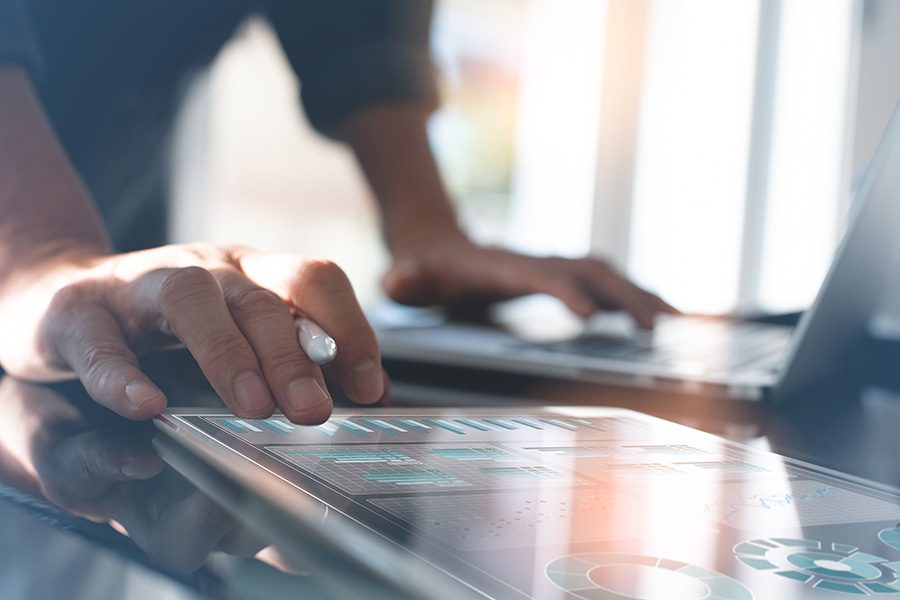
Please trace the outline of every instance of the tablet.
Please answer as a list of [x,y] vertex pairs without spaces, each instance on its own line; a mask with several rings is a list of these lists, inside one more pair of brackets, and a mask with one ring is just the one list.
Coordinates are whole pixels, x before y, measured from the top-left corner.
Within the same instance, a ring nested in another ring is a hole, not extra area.
[[[297,426],[278,415],[266,420],[239,419],[217,410],[172,409],[157,420],[169,441],[164,457],[183,471],[190,456],[227,481],[211,492],[242,497],[244,518],[302,554],[321,541],[324,555],[345,561],[340,568],[362,573],[412,596],[619,600],[721,600],[900,597],[900,497],[897,490],[736,443],[632,411],[609,408],[507,409],[337,409],[330,421],[318,426]],[[171,449],[176,446],[183,450],[180,460]]]

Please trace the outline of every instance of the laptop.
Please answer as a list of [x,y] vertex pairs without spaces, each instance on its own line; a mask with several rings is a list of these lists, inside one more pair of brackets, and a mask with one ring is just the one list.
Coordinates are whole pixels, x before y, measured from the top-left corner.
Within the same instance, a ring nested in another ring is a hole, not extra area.
[[[796,328],[713,318],[662,316],[650,340],[588,329],[575,337],[553,340],[531,339],[530,332],[513,324],[503,328],[438,321],[422,316],[421,309],[382,308],[370,314],[386,359],[532,374],[556,378],[599,382],[750,400],[789,398],[849,367],[848,355],[864,336],[890,280],[900,275],[900,252],[894,240],[900,235],[900,145],[897,141],[900,118],[900,106],[896,109],[857,192],[849,225],[812,307],[804,313]],[[525,318],[526,324],[541,320]]]
[[[265,420],[239,419],[221,409],[176,408],[158,418],[155,445],[164,459],[314,578],[321,598],[473,598],[571,600],[739,600],[766,599],[793,600],[900,596],[900,491],[624,409],[592,407],[531,407],[516,409],[338,409],[330,420],[319,426],[295,426],[279,414]],[[280,583],[284,597],[298,597]]]

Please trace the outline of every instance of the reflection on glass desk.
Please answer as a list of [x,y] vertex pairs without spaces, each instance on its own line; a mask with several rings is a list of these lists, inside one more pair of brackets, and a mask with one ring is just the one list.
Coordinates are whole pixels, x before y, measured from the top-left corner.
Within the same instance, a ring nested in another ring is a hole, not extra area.
[[[631,420],[543,414],[532,406],[515,411],[361,410],[340,413],[321,427],[299,427],[281,418],[259,421],[224,416],[199,416],[203,429],[247,445],[307,485],[331,505],[454,572],[463,573],[494,597],[608,600],[639,598],[691,599],[900,597],[900,506],[893,492],[684,429],[650,433]],[[322,581],[342,574],[313,572],[272,547],[271,541],[233,517],[152,454],[153,426],[124,422],[88,400],[77,385],[43,387],[2,379],[0,401],[6,412],[0,422],[0,461],[4,486],[17,492],[0,503],[0,525],[5,543],[0,588],[2,598],[33,598],[56,582],[74,598],[142,598],[147,585],[171,590],[171,597],[256,598],[324,597]],[[678,416],[687,422],[750,444],[895,486],[900,479],[900,401],[886,391],[840,392],[835,396],[747,415],[699,410]],[[186,405],[207,403],[208,393],[200,385],[168,395]],[[552,393],[568,400],[582,393],[561,388]]]
[[130,422],[113,415],[89,400],[78,385],[43,387],[4,378],[0,379],[0,405],[5,410],[0,421],[0,540],[0,599],[54,599],[76,600],[165,598],[171,600],[202,598],[273,600],[291,597],[323,597],[317,575],[304,574],[302,565],[291,564],[266,542],[165,464],[153,452],[150,441],[156,431],[152,424]]

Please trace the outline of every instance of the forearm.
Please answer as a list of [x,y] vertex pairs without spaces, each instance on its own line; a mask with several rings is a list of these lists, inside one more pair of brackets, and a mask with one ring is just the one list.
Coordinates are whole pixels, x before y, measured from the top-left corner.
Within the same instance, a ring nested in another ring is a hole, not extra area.
[[377,199],[381,212],[385,237],[390,250],[394,255],[425,243],[443,240],[466,239],[457,223],[455,212],[444,187],[427,137],[428,110],[415,104],[386,104],[363,109],[350,118],[341,131],[341,137],[351,145]]
[[0,67],[0,189],[0,285],[17,272],[43,260],[49,255],[63,250],[82,249],[93,252],[108,252],[109,245],[100,219],[83,184],[60,146],[24,71],[16,67]]

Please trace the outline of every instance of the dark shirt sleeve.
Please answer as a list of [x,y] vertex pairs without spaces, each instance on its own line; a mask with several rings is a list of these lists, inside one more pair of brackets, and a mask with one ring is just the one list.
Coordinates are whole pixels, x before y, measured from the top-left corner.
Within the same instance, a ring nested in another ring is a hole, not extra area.
[[429,31],[432,8],[431,0],[271,0],[266,3],[269,16],[300,82],[302,103],[313,126],[322,133],[333,136],[343,120],[362,107],[387,102],[409,102],[422,104],[430,110],[437,106],[437,92],[429,45]]
[[32,31],[25,8],[23,0],[0,0],[0,64],[17,64],[23,66],[33,78],[37,78],[41,63],[40,56]]

